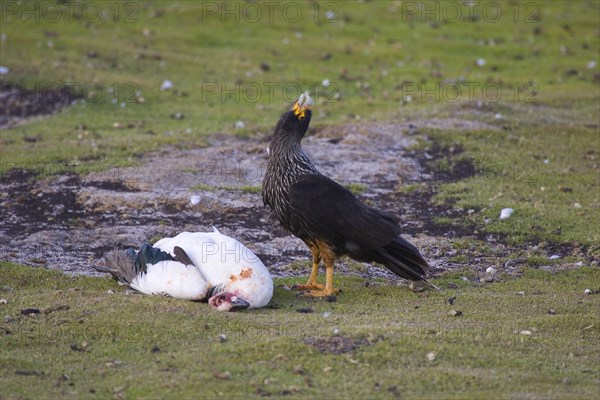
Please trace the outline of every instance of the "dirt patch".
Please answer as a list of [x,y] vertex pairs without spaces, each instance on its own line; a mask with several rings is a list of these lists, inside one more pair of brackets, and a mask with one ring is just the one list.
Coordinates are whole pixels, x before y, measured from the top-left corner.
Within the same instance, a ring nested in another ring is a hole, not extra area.
[[[4,82],[0,81],[0,124],[0,128],[5,128],[17,125],[18,123],[34,116],[52,114],[75,101],[79,97],[71,87],[54,85],[42,85],[31,89],[25,88],[20,85],[8,82]],[[35,137],[28,140],[35,141]]]
[[[184,231],[208,231],[214,226],[227,235],[237,238],[259,256],[275,276],[306,275],[309,271],[309,251],[300,240],[287,234],[262,203],[260,188],[267,161],[268,137],[240,138],[215,134],[208,147],[185,150],[169,148],[146,156],[138,163],[128,167],[80,176],[64,175],[43,178],[24,171],[11,171],[1,176],[0,217],[3,223],[0,229],[0,259],[61,270],[70,273],[96,275],[92,265],[103,262],[103,255],[111,249],[133,247]],[[432,275],[466,265],[452,260],[459,255],[469,257],[469,264],[482,271],[489,266],[498,266],[511,251],[497,236],[479,234],[475,227],[439,226],[434,223],[433,216],[457,217],[465,210],[458,210],[449,205],[436,205],[431,202],[439,176],[426,167],[429,160],[456,155],[462,149],[430,149],[431,155],[408,150],[420,134],[415,122],[393,124],[347,125],[319,130],[304,140],[304,148],[321,171],[341,183],[360,188],[359,197],[368,204],[390,211],[401,219],[404,235],[416,245],[430,262]],[[339,260],[335,271],[373,277],[397,278],[383,268],[358,266],[349,260]],[[453,244],[455,238],[478,238],[487,240],[488,252],[483,254],[477,247],[457,250]],[[463,165],[445,179],[459,179],[470,166]],[[455,125],[465,129],[464,125],[443,120],[437,128],[448,129]],[[418,190],[406,193],[400,189],[409,184],[419,186]],[[471,121],[469,126],[474,129],[482,128]]]

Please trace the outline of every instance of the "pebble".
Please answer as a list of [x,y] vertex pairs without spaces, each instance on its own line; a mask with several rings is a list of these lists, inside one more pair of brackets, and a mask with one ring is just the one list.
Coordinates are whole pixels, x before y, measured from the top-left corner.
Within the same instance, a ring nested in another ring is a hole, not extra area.
[[596,67],[597,64],[596,61],[592,60],[587,63],[587,67],[588,69],[592,69]]
[[584,291],[584,294],[588,295],[592,293],[592,292],[591,290],[586,288]]
[[7,299],[2,298],[1,300],[0,298],[0,304],[6,304],[8,303]]
[[327,311],[328,312],[325,312],[321,315],[325,318],[329,318],[331,314],[331,312]]
[[221,333],[221,334],[218,335],[217,339],[219,343],[224,343],[228,340],[227,339],[226,335]]
[[493,282],[495,277],[496,271],[496,269],[492,267],[489,267],[486,269],[485,276],[479,280],[482,282]]
[[192,205],[196,205],[200,203],[200,196],[198,195],[192,195],[190,198],[190,202]]
[[552,260],[556,259],[560,259],[562,257],[559,255],[553,255],[548,258]]
[[476,61],[476,65],[480,67],[484,66],[486,63],[485,59],[481,58],[478,58]]
[[452,309],[447,313],[451,316],[459,317],[463,315],[463,312],[459,310]]
[[225,372],[217,372],[213,373],[213,376],[218,379],[227,380],[231,379],[232,378],[232,374],[228,371],[223,371]]
[[556,313],[557,312],[553,309],[550,309],[546,312],[550,315],[555,315]]
[[338,334],[339,336],[340,331],[337,327],[333,329],[333,334],[337,336]]
[[326,88],[330,85],[330,81],[328,79],[324,79],[322,82],[322,86]]
[[9,317],[8,315],[4,317],[4,321],[5,323],[9,323],[13,321],[14,320],[10,315]]
[[522,330],[521,332],[520,330],[520,335],[527,336],[528,336],[532,335],[532,331],[528,330]]
[[9,70],[9,68],[5,66],[0,66],[0,74],[5,75],[3,74],[8,74]]
[[427,360],[430,361],[434,361],[436,358],[436,353],[432,352],[428,352],[426,356]]
[[173,85],[172,81],[168,80],[164,80],[160,88],[160,90],[168,90],[172,88],[173,86]]
[[242,121],[240,120],[235,123],[235,128],[237,129],[241,129],[245,128],[245,123]]
[[582,205],[579,203],[577,202],[573,204],[574,208],[578,208],[576,209],[582,208]]
[[509,208],[505,208],[501,210],[499,218],[500,219],[502,220],[507,219],[513,214],[514,210],[515,209]]
[[523,291],[518,291],[520,292],[515,293],[520,296],[524,296],[525,294],[525,292]]

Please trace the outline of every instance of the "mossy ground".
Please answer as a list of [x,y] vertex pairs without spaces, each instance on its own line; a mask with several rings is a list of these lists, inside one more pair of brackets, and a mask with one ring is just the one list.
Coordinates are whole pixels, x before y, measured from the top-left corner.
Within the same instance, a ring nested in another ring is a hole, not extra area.
[[[468,270],[433,280],[443,291],[418,293],[380,281],[366,281],[355,277],[340,277],[337,284],[343,291],[336,302],[302,298],[280,285],[296,283],[300,279],[280,279],[270,308],[231,314],[214,312],[206,304],[129,294],[108,278],[70,277],[56,272],[1,263],[3,283],[14,290],[0,292],[7,302],[1,312],[14,320],[2,323],[1,391],[3,398],[34,398],[155,397],[161,393],[183,398],[247,398],[287,394],[291,397],[368,398],[593,398],[599,391],[600,294],[584,294],[584,289],[600,290],[600,273],[596,267],[552,273],[529,269],[520,278],[506,277],[499,282],[483,284],[473,281]],[[71,308],[33,317],[20,315],[20,309],[53,307],[65,304]],[[318,341],[322,349],[355,349],[341,354],[320,351],[306,341]],[[463,312],[460,318],[447,314],[452,308]],[[300,313],[299,308],[314,311]]]

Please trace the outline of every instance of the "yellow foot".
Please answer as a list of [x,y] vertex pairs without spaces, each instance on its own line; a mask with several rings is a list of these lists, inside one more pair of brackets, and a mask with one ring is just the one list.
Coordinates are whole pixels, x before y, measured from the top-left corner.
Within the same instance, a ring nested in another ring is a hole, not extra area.
[[321,291],[324,290],[325,286],[321,284],[315,283],[316,284],[312,284],[306,283],[308,284],[294,284],[292,287],[293,290],[302,291],[308,291],[317,290]]
[[305,292],[304,295],[308,297],[323,297],[334,296],[340,293],[340,289],[334,289],[328,290],[324,289],[322,290],[313,290]]

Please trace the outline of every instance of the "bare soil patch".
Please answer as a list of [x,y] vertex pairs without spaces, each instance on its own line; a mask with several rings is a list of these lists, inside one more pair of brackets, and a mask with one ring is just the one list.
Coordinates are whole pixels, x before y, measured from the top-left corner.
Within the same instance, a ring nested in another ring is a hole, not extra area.
[[[0,128],[4,128],[14,126],[25,120],[35,116],[51,114],[57,112],[62,108],[70,104],[79,97],[71,87],[48,84],[33,88],[26,88],[14,83],[0,81],[0,123]],[[34,137],[28,139],[34,141]]]
[[[138,163],[129,167],[80,176],[62,175],[42,179],[24,171],[11,171],[2,176],[0,204],[0,259],[57,269],[70,273],[95,275],[92,265],[103,262],[103,254],[114,248],[139,247],[142,243],[186,231],[210,230],[213,226],[244,243],[262,259],[275,276],[307,275],[309,252],[302,242],[283,231],[262,202],[260,188],[267,161],[268,137],[237,138],[233,136],[217,135],[211,138],[209,147],[184,150],[169,148],[146,156]],[[450,205],[434,205],[431,201],[439,177],[424,169],[424,153],[407,150],[416,142],[416,122],[395,124],[346,125],[314,131],[304,141],[305,150],[321,171],[344,185],[352,184],[363,201],[396,214],[402,222],[405,235],[420,248],[432,267],[432,274],[464,266],[451,260],[460,252],[451,244],[454,237],[487,239],[491,250],[484,255],[475,248],[460,250],[477,270],[483,271],[511,252],[497,237],[486,236],[469,227],[441,227],[432,222],[435,215],[455,216],[465,211],[455,209]],[[347,259],[338,264],[338,270],[370,277],[396,278],[380,267],[361,268]],[[471,121],[468,127],[453,120],[437,120],[422,124],[447,129],[477,129],[482,127]],[[408,184],[420,184],[420,189],[405,194],[399,189]],[[463,172],[458,171],[446,179],[458,179]]]

